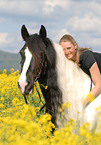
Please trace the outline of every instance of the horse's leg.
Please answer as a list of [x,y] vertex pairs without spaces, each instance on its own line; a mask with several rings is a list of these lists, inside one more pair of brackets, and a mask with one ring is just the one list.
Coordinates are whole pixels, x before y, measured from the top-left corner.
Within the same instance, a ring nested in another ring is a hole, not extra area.
[[95,121],[97,121],[99,116],[98,117],[98,112],[100,112],[96,109],[101,106],[101,96],[100,94],[97,98],[86,107],[84,114],[85,121],[91,124],[90,129],[92,129],[97,122]]

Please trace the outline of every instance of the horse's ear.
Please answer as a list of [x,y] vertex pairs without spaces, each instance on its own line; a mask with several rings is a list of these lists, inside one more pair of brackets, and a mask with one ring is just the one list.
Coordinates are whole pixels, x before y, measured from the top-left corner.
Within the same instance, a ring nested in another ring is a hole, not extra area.
[[29,34],[26,27],[24,26],[26,25],[22,25],[21,32],[22,37],[26,42],[26,40],[29,36]]
[[39,32],[40,37],[41,37],[44,41],[47,35],[47,33],[45,28],[42,24]]

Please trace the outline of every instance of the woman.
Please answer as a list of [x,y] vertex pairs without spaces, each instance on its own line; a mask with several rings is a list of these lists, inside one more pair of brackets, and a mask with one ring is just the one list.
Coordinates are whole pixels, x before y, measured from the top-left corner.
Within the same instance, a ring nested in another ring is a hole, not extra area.
[[66,58],[73,61],[77,63],[83,71],[89,75],[94,83],[95,86],[94,87],[87,96],[85,100],[84,101],[84,106],[85,106],[89,103],[93,101],[101,92],[101,53],[96,53],[91,51],[90,48],[84,48],[78,47],[77,43],[76,42],[72,36],[70,35],[64,35],[60,40],[59,44],[61,45],[64,51]]

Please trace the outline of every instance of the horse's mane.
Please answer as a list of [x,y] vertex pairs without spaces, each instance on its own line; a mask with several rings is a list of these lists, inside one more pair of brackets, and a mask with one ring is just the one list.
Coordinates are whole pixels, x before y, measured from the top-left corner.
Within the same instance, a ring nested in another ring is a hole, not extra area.
[[[86,87],[87,85],[85,84],[90,82],[90,81],[89,77],[84,73],[76,63],[72,61],[67,59],[64,54],[63,50],[60,45],[57,44],[53,42],[53,45],[55,49],[56,53],[56,64],[57,64],[56,66],[58,78],[58,83],[59,87],[62,91],[62,96],[63,94],[62,99],[63,103],[66,103],[67,101],[71,102],[71,107],[72,113],[69,114],[69,111],[71,110],[68,110],[69,117],[72,118],[76,118],[77,116],[77,112],[81,111],[83,106],[82,105],[82,98],[80,102],[80,100],[86,92],[88,93],[90,89],[89,86],[87,89]],[[85,83],[80,83],[83,81]],[[83,87],[83,91],[82,89]],[[81,105],[81,109],[80,107]]]

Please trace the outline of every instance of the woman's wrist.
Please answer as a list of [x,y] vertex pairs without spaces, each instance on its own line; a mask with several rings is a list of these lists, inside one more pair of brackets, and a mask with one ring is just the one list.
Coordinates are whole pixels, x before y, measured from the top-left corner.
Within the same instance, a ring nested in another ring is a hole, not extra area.
[[90,101],[88,102],[92,102],[95,98],[93,94],[91,93],[93,92],[89,92],[89,93],[86,98]]

